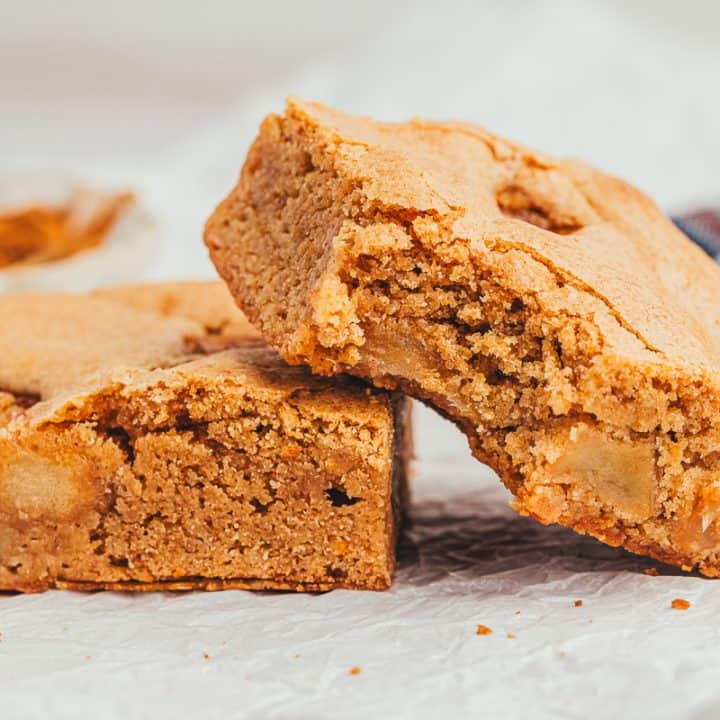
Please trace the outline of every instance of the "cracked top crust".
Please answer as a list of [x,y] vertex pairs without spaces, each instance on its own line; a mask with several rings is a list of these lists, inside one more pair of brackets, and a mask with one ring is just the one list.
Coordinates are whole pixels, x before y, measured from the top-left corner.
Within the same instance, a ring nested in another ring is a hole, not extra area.
[[[547,267],[561,281],[600,300],[624,332],[610,331],[617,348],[630,354],[659,353],[668,361],[714,368],[720,358],[720,269],[675,227],[648,197],[627,184],[578,161],[554,159],[504,140],[472,124],[416,121],[400,124],[384,124],[334,111],[319,104],[290,99],[285,116],[268,116],[261,129],[261,141],[293,134],[309,137],[314,148],[304,159],[304,173],[330,170],[357,206],[350,214],[378,220],[386,216],[411,226],[427,219],[448,228],[454,240],[466,239],[475,253],[522,251]],[[266,191],[253,176],[254,167],[261,162],[259,144],[252,148],[238,188],[220,207],[207,226],[206,239],[224,275],[233,283],[233,261],[224,254],[224,235],[231,226],[239,195],[258,196]],[[278,208],[284,188],[278,171]],[[298,208],[313,216],[316,208]],[[251,309],[260,303],[242,299]],[[309,231],[312,217],[304,221]],[[305,279],[310,285],[318,276]]]
[[259,335],[233,303],[225,287],[219,282],[180,283],[130,286],[97,291],[88,295],[54,294],[0,295],[0,348],[0,427],[11,425],[13,431],[22,426],[80,418],[88,406],[108,392],[129,398],[160,388],[172,392],[188,384],[222,381],[259,390],[270,399],[294,393],[312,393],[312,401],[329,409],[371,413],[372,395],[383,395],[352,379],[341,383],[314,377],[303,368],[289,367],[262,342]]

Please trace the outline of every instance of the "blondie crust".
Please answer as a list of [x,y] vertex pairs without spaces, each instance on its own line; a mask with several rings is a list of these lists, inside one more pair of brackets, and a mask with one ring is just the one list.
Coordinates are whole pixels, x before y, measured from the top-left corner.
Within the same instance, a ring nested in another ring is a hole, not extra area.
[[217,267],[246,314],[289,363],[307,363],[317,374],[351,373],[372,381],[376,386],[401,389],[431,404],[465,431],[475,456],[493,467],[514,495],[514,508],[543,522],[562,524],[617,546],[716,577],[720,570],[720,270],[639,191],[580,162],[546,157],[468,124],[415,121],[388,125],[336,112],[316,103],[290,101],[284,116],[269,115],[249,153],[238,184],[207,222],[205,239]]
[[405,463],[409,443],[405,401],[400,395],[372,389],[350,377],[336,381],[312,376],[304,369],[289,367],[259,339],[219,283],[124,287],[87,295],[0,295],[0,522],[0,590],[40,591],[49,588],[146,590],[225,588],[323,590],[340,587],[382,589],[391,583],[400,506],[405,496]]

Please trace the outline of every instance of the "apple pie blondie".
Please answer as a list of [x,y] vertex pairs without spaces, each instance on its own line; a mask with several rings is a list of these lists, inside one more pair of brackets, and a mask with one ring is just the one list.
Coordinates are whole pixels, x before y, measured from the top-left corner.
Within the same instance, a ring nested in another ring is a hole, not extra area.
[[219,283],[120,288],[87,295],[0,295],[0,302],[0,590],[39,591],[47,588],[144,590],[225,588],[323,590],[340,587],[379,589],[389,586],[394,564],[395,540],[405,488],[405,465],[409,442],[406,401],[398,394],[375,390],[352,378],[331,381],[288,366],[260,340]]
[[207,222],[205,238],[216,266],[248,317],[289,363],[306,363],[318,374],[352,373],[385,388],[398,388],[431,404],[465,431],[474,454],[495,469],[514,496],[514,508],[544,523],[559,523],[614,545],[717,577],[720,568],[720,271],[640,191],[579,161],[554,159],[514,144],[473,125],[456,122],[377,123],[304,101],[290,101],[283,116],[269,115],[250,151],[237,186]]

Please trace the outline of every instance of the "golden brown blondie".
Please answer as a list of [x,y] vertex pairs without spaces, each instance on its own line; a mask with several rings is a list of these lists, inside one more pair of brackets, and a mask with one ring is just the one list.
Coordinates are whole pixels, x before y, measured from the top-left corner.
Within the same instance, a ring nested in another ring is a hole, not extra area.
[[271,344],[291,363],[308,363],[318,374],[354,373],[382,387],[399,388],[431,404],[462,427],[476,456],[492,466],[513,493],[515,509],[546,523],[560,523],[609,543],[710,575],[720,575],[720,270],[639,191],[578,161],[557,160],[516,145],[470,124],[416,121],[389,125],[336,112],[316,103],[290,101],[284,116],[269,115],[250,151],[237,186],[207,222],[206,240],[216,265],[241,306]]
[[52,588],[147,590],[162,589],[227,588],[321,590],[339,587],[381,589],[391,584],[400,505],[405,496],[405,463],[409,442],[405,400],[397,394],[374,390],[353,379],[330,381],[288,366],[260,340],[219,283],[118,288],[89,295],[0,295],[0,508],[0,590],[36,591]]

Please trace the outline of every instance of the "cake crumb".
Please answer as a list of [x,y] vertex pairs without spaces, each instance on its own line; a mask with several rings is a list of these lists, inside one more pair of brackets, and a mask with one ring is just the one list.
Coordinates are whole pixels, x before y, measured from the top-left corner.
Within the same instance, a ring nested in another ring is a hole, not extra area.
[[506,636],[507,639],[513,639],[511,640],[517,639],[517,636],[515,634],[511,633],[507,633]]
[[576,607],[582,607],[583,605],[583,600],[577,599],[579,600],[575,600],[574,605]]
[[521,611],[520,610],[516,610],[514,614],[516,615],[520,615],[521,613]]
[[360,667],[354,666],[349,670],[349,674],[352,675],[358,675],[362,672]]
[[672,609],[679,610],[685,610],[689,609],[691,605],[689,601],[681,598],[677,598],[672,600],[671,605]]
[[211,656],[206,652],[203,652],[202,654],[202,658],[205,660],[209,660]]
[[659,575],[659,574],[658,570],[654,567],[648,567],[650,568],[646,568],[643,572],[645,575],[655,577]]
[[493,633],[493,630],[487,626],[482,624],[478,624],[476,628],[476,634],[479,635],[489,635]]

